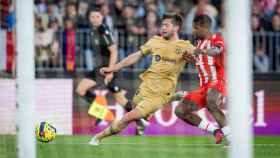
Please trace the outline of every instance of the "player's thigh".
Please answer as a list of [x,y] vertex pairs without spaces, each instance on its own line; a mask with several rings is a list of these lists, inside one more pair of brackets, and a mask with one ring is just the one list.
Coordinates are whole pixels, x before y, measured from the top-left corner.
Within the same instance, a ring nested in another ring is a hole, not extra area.
[[96,86],[96,81],[86,78],[85,78],[81,80],[78,85],[76,89],[76,91],[80,96],[84,96],[85,95],[87,90],[95,86]]
[[185,102],[191,103],[197,105],[198,109],[203,108],[206,106],[207,100],[206,101],[207,89],[204,87],[202,87],[198,89],[190,92],[185,95],[183,99],[184,101],[185,99]]
[[199,109],[198,105],[194,102],[190,100],[184,99],[183,99],[175,109],[175,114],[178,116],[183,116],[187,114],[189,114],[195,111],[199,110]]
[[133,98],[133,105],[140,110],[143,116],[144,117],[148,116],[156,111],[169,102],[172,96],[171,93],[162,93],[162,95],[158,95],[158,93],[151,92],[149,88],[145,87],[145,85],[141,84],[138,89],[137,89]]
[[207,90],[207,95],[206,99],[208,104],[216,105],[220,105],[223,102],[225,94],[225,87],[223,83],[219,82],[218,83],[212,84],[210,84]]
[[139,102],[137,103],[135,108],[140,110],[139,111],[141,112],[142,116],[142,117],[146,117],[150,115],[151,114],[152,114],[162,107],[165,103],[164,99],[161,97],[156,97],[150,96],[152,97],[145,97]]
[[143,101],[144,94],[143,89],[142,91],[139,87],[135,92],[134,96],[132,100],[133,105],[134,107],[141,102],[142,99]]
[[131,123],[129,122],[137,120],[143,117],[142,114],[142,112],[138,109],[136,108],[134,109],[129,112],[127,112],[121,120],[126,123]]
[[220,107],[223,102],[224,98],[222,94],[222,92],[215,88],[209,88],[207,92],[207,108],[210,109],[215,109]]

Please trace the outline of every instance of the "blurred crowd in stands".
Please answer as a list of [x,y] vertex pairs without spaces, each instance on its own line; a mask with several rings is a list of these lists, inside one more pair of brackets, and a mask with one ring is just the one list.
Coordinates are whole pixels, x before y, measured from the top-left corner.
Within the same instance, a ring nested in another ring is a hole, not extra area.
[[[67,0],[35,0],[35,6],[34,10],[35,16],[35,30],[36,60],[37,66],[50,67],[59,67],[64,59],[63,54],[67,54],[62,45],[67,45],[66,36],[75,44],[74,60],[77,67],[88,67],[84,61],[85,56],[84,54],[88,53],[87,36],[89,25],[87,18],[87,12],[90,5],[94,3],[102,6],[101,10],[104,17],[104,21],[114,33],[119,47],[119,58],[121,59],[137,49],[146,39],[158,33],[157,27],[163,14],[168,11],[176,12],[182,16],[184,20],[183,28],[181,32],[183,38],[189,38],[192,30],[192,21],[195,16],[201,14],[206,14],[210,16],[213,22],[212,29],[215,32],[223,32],[225,25],[225,7],[224,0]],[[253,33],[253,56],[254,70],[257,72],[271,72],[280,71],[280,0],[252,0],[251,13],[251,26]],[[1,26],[0,31],[12,31],[15,27],[15,9],[12,0],[1,0]],[[144,64],[139,66],[142,68],[148,66]]]

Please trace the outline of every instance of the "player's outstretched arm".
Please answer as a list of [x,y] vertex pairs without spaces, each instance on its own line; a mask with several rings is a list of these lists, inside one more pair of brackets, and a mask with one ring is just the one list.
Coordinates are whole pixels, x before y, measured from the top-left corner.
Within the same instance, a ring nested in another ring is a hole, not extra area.
[[210,48],[205,50],[205,54],[210,55],[208,56],[213,56],[218,55],[222,52],[222,48],[218,46],[214,46]]
[[112,44],[112,45],[108,47],[108,48],[110,52],[109,67],[115,64],[116,64],[117,60],[118,53],[117,50],[117,45],[116,44]]
[[204,54],[206,55],[213,56],[218,55],[222,52],[222,48],[218,46],[213,46],[213,47],[206,49],[195,49],[194,51],[194,55]]
[[100,70],[102,74],[111,73],[111,72],[115,72],[123,68],[131,65],[139,61],[139,59],[141,59],[143,55],[142,54],[140,51],[138,51],[128,56],[118,63],[109,67],[105,67]]

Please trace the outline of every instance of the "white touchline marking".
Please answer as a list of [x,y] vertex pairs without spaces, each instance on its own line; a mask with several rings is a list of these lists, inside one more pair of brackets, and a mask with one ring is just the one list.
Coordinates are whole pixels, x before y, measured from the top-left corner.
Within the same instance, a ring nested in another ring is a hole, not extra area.
[[[143,145],[152,146],[163,145],[180,146],[210,146],[217,147],[224,146],[224,144],[220,144],[202,143],[150,143],[132,142],[118,142],[120,143],[114,142],[106,142],[102,143],[102,141],[100,145]],[[61,145],[65,144],[66,145],[90,145],[86,142],[64,142],[66,143],[58,142],[53,142],[49,143],[39,143],[42,144],[46,144]],[[280,144],[253,144],[253,146],[260,147],[265,147],[280,146]]]

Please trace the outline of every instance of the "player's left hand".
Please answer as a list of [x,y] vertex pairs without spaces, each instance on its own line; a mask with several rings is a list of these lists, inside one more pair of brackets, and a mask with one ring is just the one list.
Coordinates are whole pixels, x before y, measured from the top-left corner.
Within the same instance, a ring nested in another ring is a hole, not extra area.
[[183,54],[183,59],[189,63],[193,62],[195,60],[195,56],[193,54],[186,52]]
[[112,73],[107,73],[105,76],[104,82],[106,85],[110,82],[111,82],[114,76],[115,75],[111,72]]

